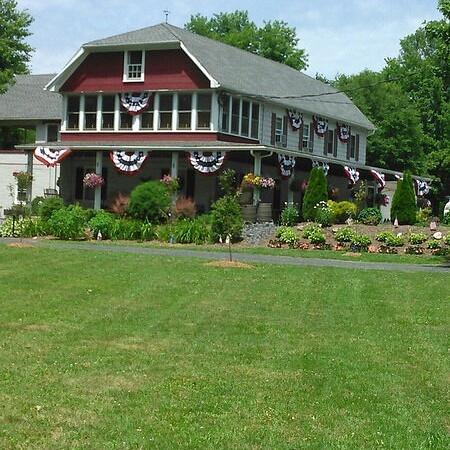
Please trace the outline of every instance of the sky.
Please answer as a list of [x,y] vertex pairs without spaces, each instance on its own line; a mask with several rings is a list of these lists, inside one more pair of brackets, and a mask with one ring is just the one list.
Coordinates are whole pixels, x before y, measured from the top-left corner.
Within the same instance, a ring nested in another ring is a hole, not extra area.
[[149,0],[18,0],[19,8],[28,10],[35,19],[31,27],[32,35],[28,40],[35,50],[31,63],[32,73],[53,73],[59,71],[83,43],[93,40],[164,22],[164,10],[169,10],[169,23],[183,27],[192,14],[200,13],[207,16],[220,12],[240,10],[248,10],[250,19],[261,25],[266,20],[282,20],[295,27],[299,38],[299,47],[305,48],[309,56],[309,66],[305,73],[313,76],[317,73],[333,79],[338,73],[350,74],[357,73],[364,69],[378,70],[383,67],[385,58],[398,56],[400,40],[407,35],[412,33],[425,21],[440,19],[441,15],[437,9],[437,0],[349,0],[343,1],[313,0],[230,0],[226,2],[214,0],[198,1],[176,0],[155,1]]

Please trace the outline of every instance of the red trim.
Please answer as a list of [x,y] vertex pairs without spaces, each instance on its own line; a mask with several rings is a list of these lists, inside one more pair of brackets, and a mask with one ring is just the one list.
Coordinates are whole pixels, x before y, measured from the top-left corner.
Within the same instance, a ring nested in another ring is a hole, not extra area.
[[203,133],[191,132],[177,132],[175,131],[147,133],[137,132],[93,132],[87,133],[79,132],[75,133],[68,131],[70,132],[61,132],[61,141],[65,142],[82,141],[80,142],[97,141],[103,142],[108,141],[117,141],[118,145],[121,142],[139,141],[143,142],[164,141],[214,141],[218,140],[217,132],[207,132]]
[[217,140],[222,141],[228,142],[243,143],[255,144],[259,144],[259,140],[251,138],[232,135],[231,135],[224,133],[219,132],[218,134],[217,132]]

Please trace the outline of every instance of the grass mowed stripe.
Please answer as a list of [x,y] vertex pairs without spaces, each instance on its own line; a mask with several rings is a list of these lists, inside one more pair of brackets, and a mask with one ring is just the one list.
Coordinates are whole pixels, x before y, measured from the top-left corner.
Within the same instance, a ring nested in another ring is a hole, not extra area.
[[447,274],[393,273],[325,268],[266,266],[257,264],[253,269],[211,267],[199,260],[41,248],[17,249],[0,246],[0,374],[0,448],[263,448],[444,448],[448,447],[447,394],[448,371],[447,342],[450,291]]

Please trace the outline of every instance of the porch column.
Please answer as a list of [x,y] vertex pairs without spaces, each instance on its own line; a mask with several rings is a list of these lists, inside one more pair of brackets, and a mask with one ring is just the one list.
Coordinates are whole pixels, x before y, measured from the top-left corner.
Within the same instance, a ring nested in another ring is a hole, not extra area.
[[[95,173],[98,175],[102,176],[103,162],[103,152],[101,151],[96,151]],[[101,209],[101,194],[102,186],[97,186],[96,188],[95,186],[94,199],[94,209],[97,210]]]
[[[33,176],[33,151],[29,151],[28,153],[27,151],[27,173]],[[26,196],[27,202],[27,204],[30,204],[32,200],[32,190],[33,182],[32,182],[28,185],[27,190]]]
[[170,175],[174,178],[178,177],[179,157],[179,152],[177,152],[175,151],[171,153],[171,171]]
[[[254,167],[253,171],[254,175],[260,176],[261,175],[261,171],[262,159],[261,155],[258,151],[253,154],[254,160]],[[260,199],[260,190],[254,188],[253,193],[253,204],[256,205],[259,203]]]
[[294,202],[294,194],[292,190],[290,188],[292,181],[293,183],[294,177],[294,173],[295,169],[293,169],[291,175],[287,181],[288,181],[288,189],[287,200],[288,206],[292,206]]

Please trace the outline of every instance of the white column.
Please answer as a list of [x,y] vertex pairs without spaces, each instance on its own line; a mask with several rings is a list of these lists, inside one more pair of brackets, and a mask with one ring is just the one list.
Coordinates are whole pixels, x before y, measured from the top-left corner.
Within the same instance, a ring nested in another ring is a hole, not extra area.
[[213,92],[212,94],[211,105],[211,112],[210,129],[215,131],[219,131],[221,127],[220,123],[219,112],[219,107],[218,96],[217,92]]
[[154,98],[153,121],[153,130],[158,130],[159,126],[159,94],[155,94]]
[[101,123],[102,115],[101,117],[102,109],[102,96],[100,93],[97,97],[97,104],[96,123],[96,130],[99,131],[101,130]]
[[80,97],[80,102],[79,121],[79,130],[84,130],[84,124],[85,106],[85,97],[86,96],[82,95]]
[[114,112],[114,131],[118,131],[119,130],[120,116],[120,102],[119,95],[115,95]]
[[178,122],[178,97],[177,93],[173,93],[173,96],[172,101],[173,99],[172,108],[172,130],[177,130]]
[[[103,163],[103,152],[101,151],[96,151],[95,171],[97,175],[102,175]],[[101,193],[102,187],[98,185],[95,189],[94,198],[94,209],[97,210],[101,209]]]
[[193,93],[192,96],[191,115],[191,130],[196,130],[197,128],[197,93]]
[[62,112],[62,118],[61,127],[61,131],[66,131],[67,127],[67,95],[63,95]]
[[175,178],[178,177],[179,159],[179,152],[173,151],[171,154],[171,176]]
[[[261,154],[259,152],[255,152],[253,156],[254,156],[254,168],[253,173],[258,176],[262,175],[261,174],[261,170],[262,162]],[[260,200],[260,191],[256,189],[254,189],[253,194],[253,202],[256,206]]]

